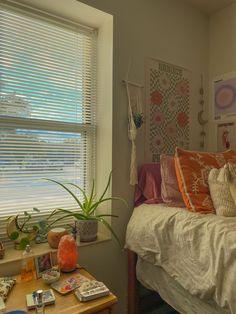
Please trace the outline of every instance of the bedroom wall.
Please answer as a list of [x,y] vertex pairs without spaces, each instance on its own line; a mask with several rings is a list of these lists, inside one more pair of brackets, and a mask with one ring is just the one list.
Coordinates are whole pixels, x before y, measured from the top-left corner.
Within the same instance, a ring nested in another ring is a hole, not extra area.
[[[212,83],[215,77],[216,77],[233,72],[236,72],[236,17],[236,3],[231,5],[211,16],[209,20],[209,53],[208,57],[209,71],[209,117],[211,120],[212,114],[213,99],[212,92]],[[217,143],[216,134],[216,127],[215,123],[211,121],[209,124],[209,131],[208,150],[216,150]],[[229,121],[236,121],[235,118]]]
[[[129,184],[129,174],[130,144],[127,138],[127,101],[124,87],[121,82],[126,76],[129,60],[132,59],[132,65],[130,71],[130,80],[144,84],[144,62],[146,57],[155,58],[187,68],[192,72],[192,81],[191,118],[191,148],[199,149],[199,128],[196,117],[199,106],[199,97],[198,93],[200,81],[200,74],[203,73],[205,82],[207,69],[207,40],[208,20],[204,15],[179,0],[81,0],[87,4],[114,15],[114,59],[113,63],[114,67],[113,90],[113,168],[117,172],[113,177],[113,195],[121,195],[127,199],[132,208],[133,189]],[[81,251],[81,262],[102,279],[106,281],[114,292],[118,295],[119,301],[117,314],[126,313],[127,281],[126,273],[127,269],[126,255],[118,250],[116,243],[112,241],[100,246],[89,247]],[[125,229],[132,209],[127,211],[120,211],[116,205],[115,210],[119,217],[114,226],[121,238],[124,239]],[[144,163],[144,129],[138,138],[138,148],[139,164]],[[93,260],[96,255],[96,264]]]

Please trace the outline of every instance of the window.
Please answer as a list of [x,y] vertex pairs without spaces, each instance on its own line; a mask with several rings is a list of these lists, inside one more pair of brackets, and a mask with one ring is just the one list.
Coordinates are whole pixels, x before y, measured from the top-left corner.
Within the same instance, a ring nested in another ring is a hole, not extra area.
[[72,198],[57,185],[42,178],[48,178],[65,182],[73,182],[88,190],[94,175],[95,155],[95,139],[96,135],[95,120],[96,86],[96,57],[97,35],[95,30],[68,22],[31,9],[10,6],[5,0],[0,7],[0,35],[1,39],[0,60],[0,204],[0,239],[7,241],[7,237],[5,232],[6,220],[8,216],[30,211],[35,207],[40,209],[40,215],[46,215],[56,208],[66,208],[73,209],[75,204]]

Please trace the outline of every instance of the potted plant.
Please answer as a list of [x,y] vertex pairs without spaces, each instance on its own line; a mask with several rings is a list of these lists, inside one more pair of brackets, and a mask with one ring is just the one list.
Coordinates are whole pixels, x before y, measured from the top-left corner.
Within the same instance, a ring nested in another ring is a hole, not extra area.
[[[91,191],[88,196],[85,191],[79,186],[73,183],[64,183],[51,179],[45,179],[57,184],[67,191],[75,201],[78,206],[78,210],[74,211],[61,208],[55,209],[49,217],[49,219],[58,214],[59,212],[64,214],[54,221],[53,223],[68,217],[74,217],[78,222],[79,233],[80,237],[80,241],[87,242],[96,240],[97,236],[98,222],[101,222],[112,234],[119,243],[120,242],[118,237],[112,228],[110,223],[104,217],[119,217],[111,214],[105,214],[97,213],[98,206],[105,202],[113,200],[117,200],[123,202],[127,207],[127,202],[123,199],[119,197],[107,197],[106,194],[110,185],[111,179],[111,173],[110,173],[107,184],[103,192],[99,198],[96,197],[94,179],[93,182]],[[72,186],[82,193],[83,198],[83,202],[82,202],[68,186]]]
[[[30,225],[31,217],[32,219],[32,214],[26,211],[23,214],[23,216],[17,215],[12,216],[8,217],[6,229],[8,237],[12,240],[14,241],[16,250],[17,249],[24,250],[26,247],[30,242],[30,241],[34,240],[37,234],[39,229],[38,226],[34,225]],[[34,212],[38,212],[38,208],[33,208]]]

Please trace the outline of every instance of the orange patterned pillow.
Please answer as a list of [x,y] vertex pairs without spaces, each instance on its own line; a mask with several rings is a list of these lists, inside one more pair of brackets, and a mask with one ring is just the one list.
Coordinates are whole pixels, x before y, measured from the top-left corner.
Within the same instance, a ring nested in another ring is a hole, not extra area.
[[175,155],[175,168],[179,187],[186,206],[189,211],[204,213],[215,213],[214,207],[211,199],[208,184],[208,174],[212,168],[221,168],[227,162],[236,163],[236,152],[232,150],[228,150],[224,152],[218,153],[200,152],[183,150],[183,149],[177,147]]

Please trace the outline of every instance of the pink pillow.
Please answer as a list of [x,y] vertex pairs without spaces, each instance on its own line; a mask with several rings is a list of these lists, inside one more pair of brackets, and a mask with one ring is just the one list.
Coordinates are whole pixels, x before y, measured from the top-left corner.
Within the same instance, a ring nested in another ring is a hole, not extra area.
[[140,168],[138,178],[138,184],[136,185],[135,194],[135,201],[134,199],[135,206],[138,206],[143,203],[149,203],[147,204],[157,203],[161,203],[163,202],[161,196],[161,181],[160,166],[159,162],[154,164],[145,164]]
[[163,200],[163,202],[168,204],[172,206],[182,207],[186,207],[185,206],[180,190],[179,190],[177,178],[175,170],[175,165],[174,156],[167,155],[165,154],[161,154],[160,157],[160,168],[162,181],[161,182],[161,196]]

